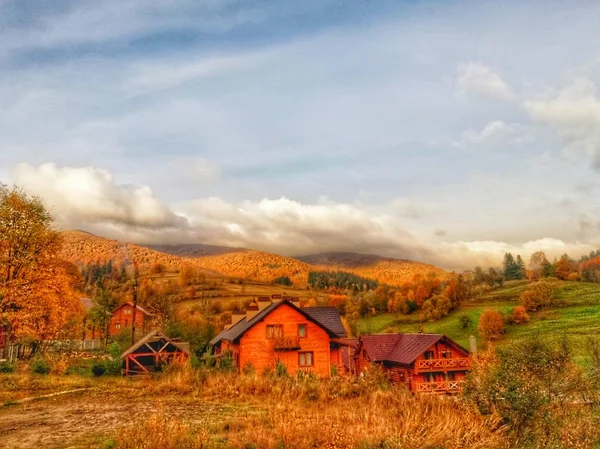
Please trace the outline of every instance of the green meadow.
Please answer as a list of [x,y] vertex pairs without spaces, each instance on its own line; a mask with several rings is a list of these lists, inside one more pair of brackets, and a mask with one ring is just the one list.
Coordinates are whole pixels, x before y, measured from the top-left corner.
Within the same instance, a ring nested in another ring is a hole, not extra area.
[[[563,281],[551,307],[531,314],[529,323],[506,325],[505,333],[497,342],[498,346],[512,341],[537,335],[553,339],[566,335],[573,346],[576,354],[583,356],[586,338],[590,336],[600,336],[600,284]],[[527,288],[528,281],[508,282],[500,289],[463,303],[447,316],[436,322],[422,321],[418,313],[407,315],[387,313],[363,318],[359,324],[360,333],[405,332],[418,332],[421,325],[425,333],[441,333],[446,335],[468,349],[470,335],[476,336],[479,350],[485,348],[486,344],[479,336],[477,329],[481,313],[487,309],[496,309],[506,315],[511,313],[514,308],[519,305],[519,295]],[[461,318],[464,314],[469,317],[470,324],[464,329]]]

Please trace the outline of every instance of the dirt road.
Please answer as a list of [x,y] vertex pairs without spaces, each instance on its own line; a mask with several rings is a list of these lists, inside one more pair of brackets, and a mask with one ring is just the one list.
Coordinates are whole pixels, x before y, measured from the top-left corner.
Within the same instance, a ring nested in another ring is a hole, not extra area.
[[169,416],[183,419],[189,422],[200,422],[216,415],[229,414],[222,406],[200,401],[182,401],[181,397],[164,398],[159,400],[146,398],[121,398],[110,396],[103,396],[101,392],[94,391],[53,397],[0,408],[0,449],[48,448],[57,449],[95,447],[115,429],[129,424],[145,415],[155,412],[163,412]]

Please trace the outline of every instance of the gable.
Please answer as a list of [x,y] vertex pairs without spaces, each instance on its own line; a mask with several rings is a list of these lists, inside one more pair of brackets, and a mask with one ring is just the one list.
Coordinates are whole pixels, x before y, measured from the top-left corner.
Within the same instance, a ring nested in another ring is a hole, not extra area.
[[323,339],[329,341],[329,333],[313,320],[309,319],[296,308],[287,304],[285,304],[271,312],[244,333],[240,338],[241,342],[249,340],[267,340],[267,326],[273,325],[282,326],[282,336],[286,337],[297,338],[298,324],[305,324],[307,327],[307,339]]
[[377,362],[386,362],[407,365],[412,364],[416,359],[438,343],[442,342],[466,357],[468,356],[469,352],[450,339],[441,334],[378,334],[376,335],[367,335],[363,336],[359,345],[359,350],[364,350],[370,361]]
[[[242,336],[254,326],[259,323],[276,310],[284,306],[292,309],[301,315],[305,317],[305,320],[312,322],[324,330],[330,336],[334,338],[345,336],[345,330],[342,335],[338,335],[335,330],[330,329],[328,326],[307,312],[306,309],[333,309],[333,308],[300,308],[289,302],[284,300],[273,303],[257,313],[253,318],[248,321],[246,317],[241,320],[229,329],[225,329],[210,341],[209,344],[214,345],[222,340],[235,341],[239,340]],[[327,310],[324,312],[313,312],[314,315],[327,315],[327,323],[330,325],[335,325],[335,321],[331,316],[331,310]],[[338,312],[334,309],[340,324],[336,328],[339,332],[339,327],[343,328]]]

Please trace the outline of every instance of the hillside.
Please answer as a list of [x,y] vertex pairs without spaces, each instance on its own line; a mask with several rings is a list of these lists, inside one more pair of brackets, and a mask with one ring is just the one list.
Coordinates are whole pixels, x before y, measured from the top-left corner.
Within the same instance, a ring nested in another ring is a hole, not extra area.
[[153,250],[180,257],[187,257],[194,258],[206,256],[218,255],[236,252],[245,251],[245,248],[238,248],[197,243],[195,244],[150,244],[146,245],[140,244],[140,246],[144,246]]
[[192,259],[194,264],[205,269],[213,270],[230,276],[269,282],[281,276],[288,276],[293,282],[295,286],[305,286],[307,281],[308,273],[313,269],[310,265],[293,258],[286,257],[271,253],[249,250],[238,251],[225,254],[203,257]]
[[[556,338],[561,335],[568,335],[576,353],[582,353],[587,337],[600,335],[600,284],[563,281],[551,308],[530,314],[530,323],[507,325],[505,334],[496,344],[501,345],[537,334],[550,338]],[[447,316],[436,322],[425,322],[423,331],[429,333],[443,333],[468,348],[470,334],[478,337],[478,345],[481,349],[484,345],[477,331],[480,314],[487,309],[496,309],[506,315],[519,305],[518,297],[528,285],[528,281],[509,281],[504,287],[462,304]],[[359,325],[363,333],[395,332],[418,332],[420,320],[419,314],[404,315],[388,313],[376,316],[364,318]],[[471,321],[467,328],[462,327],[460,319],[461,315],[467,315]]]
[[140,245],[112,240],[81,231],[72,230],[62,232],[64,240],[62,257],[74,263],[105,262],[109,260],[121,263],[127,259],[141,266],[149,266],[156,263],[162,264],[169,271],[178,271],[183,264],[189,264],[197,267],[208,274],[221,275],[267,282],[282,276],[289,276],[296,287],[305,288],[309,272],[319,270],[339,270],[352,272],[360,276],[377,280],[390,285],[398,285],[411,280],[415,274],[425,275],[433,271],[444,276],[444,271],[432,265],[406,260],[386,258],[375,255],[351,253],[325,253],[295,258],[287,257],[271,253],[245,249],[199,244],[153,245]]
[[434,272],[443,277],[446,273],[444,270],[429,264],[402,259],[387,258],[370,254],[363,254],[348,252],[330,252],[297,257],[297,259],[312,265],[318,269],[323,270],[335,270],[348,271],[367,278],[375,279],[381,283],[391,285],[400,285],[411,280],[416,274],[425,275]]
[[[155,263],[162,264],[168,271],[178,271],[182,264],[187,262],[182,258],[137,245],[108,239],[82,231],[74,230],[60,232],[63,238],[63,244],[60,256],[73,263],[103,263],[111,260],[117,263],[123,263],[126,259],[133,263],[137,263],[140,267],[149,266]],[[206,270],[206,274],[218,274]]]

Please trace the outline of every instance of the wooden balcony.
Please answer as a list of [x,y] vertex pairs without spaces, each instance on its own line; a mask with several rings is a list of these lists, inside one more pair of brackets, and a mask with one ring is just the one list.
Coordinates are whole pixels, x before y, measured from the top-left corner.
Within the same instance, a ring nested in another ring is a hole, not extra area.
[[418,360],[415,365],[415,369],[416,373],[423,372],[448,371],[455,371],[453,370],[462,371],[467,370],[471,368],[471,358],[448,358],[446,359],[434,359]]
[[437,382],[418,382],[414,384],[416,392],[443,393],[457,393],[463,390],[465,381],[439,381]]
[[297,350],[301,348],[300,342],[300,338],[296,337],[278,337],[273,339],[273,347],[275,351],[286,351]]

